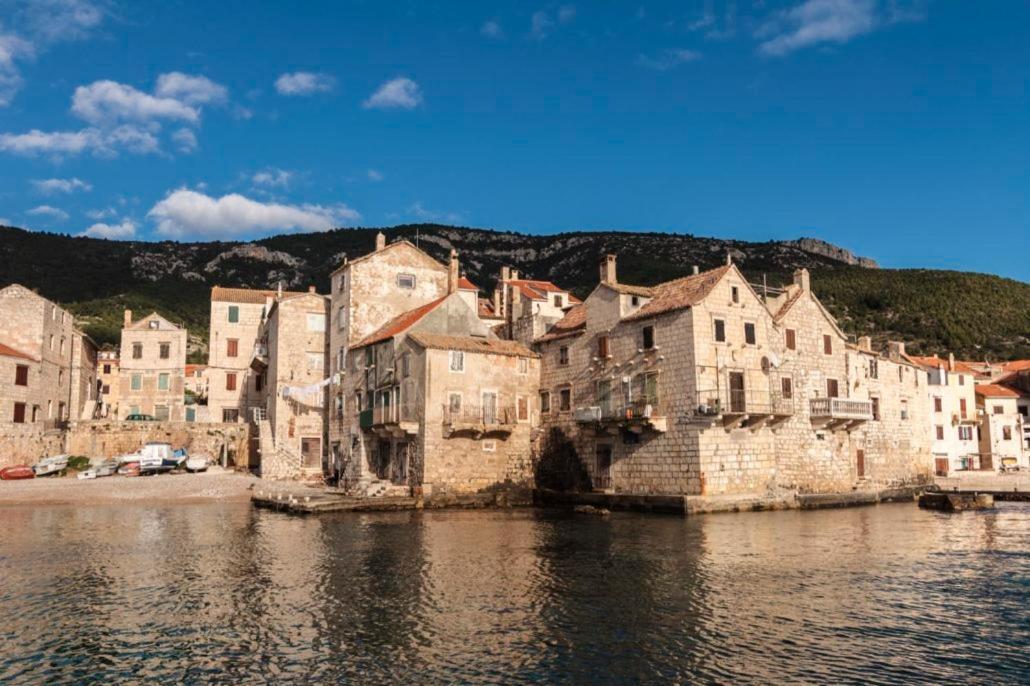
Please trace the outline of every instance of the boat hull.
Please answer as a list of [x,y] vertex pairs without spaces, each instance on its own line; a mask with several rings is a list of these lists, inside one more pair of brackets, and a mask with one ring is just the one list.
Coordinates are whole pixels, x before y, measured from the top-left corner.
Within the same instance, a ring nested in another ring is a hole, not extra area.
[[22,480],[35,478],[35,473],[31,466],[25,465],[16,465],[0,469],[0,480]]

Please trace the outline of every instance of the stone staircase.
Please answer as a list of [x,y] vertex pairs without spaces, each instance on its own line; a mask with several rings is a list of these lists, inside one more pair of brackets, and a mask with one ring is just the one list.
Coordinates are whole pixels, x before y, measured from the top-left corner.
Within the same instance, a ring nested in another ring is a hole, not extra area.
[[371,498],[382,497],[410,497],[410,487],[394,484],[388,480],[384,480],[373,477],[367,479],[363,479],[353,487],[352,495]]

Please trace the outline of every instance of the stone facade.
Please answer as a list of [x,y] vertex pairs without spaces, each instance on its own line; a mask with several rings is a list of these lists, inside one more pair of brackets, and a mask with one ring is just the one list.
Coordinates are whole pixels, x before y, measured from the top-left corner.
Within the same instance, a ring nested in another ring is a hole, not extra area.
[[101,409],[100,418],[118,418],[119,392],[120,388],[119,373],[119,354],[117,350],[101,350],[98,354],[98,365],[97,374],[100,387],[101,401]]
[[[96,403],[96,345],[84,334],[75,328],[73,315],[52,302],[17,284],[0,289],[0,342],[7,350],[0,379],[0,423],[27,423],[44,422],[52,426],[66,421],[92,416]],[[19,366],[29,368],[17,377]]]
[[322,476],[327,442],[327,384],[321,385],[329,373],[327,323],[329,316],[330,298],[316,293],[286,295],[272,303],[265,321],[261,326],[259,347],[267,351],[267,358],[255,358],[254,368],[261,368],[262,405],[266,416],[257,422],[259,435],[260,471],[263,478],[280,479]]
[[983,384],[976,387],[977,408],[980,420],[979,435],[979,450],[982,468],[995,470],[1029,466],[1023,445],[1023,426],[1024,418],[1019,411],[1020,392],[1008,387],[994,384]]
[[133,321],[131,311],[126,310],[121,338],[119,368],[119,398],[118,419],[124,419],[132,414],[150,415],[161,421],[184,422],[184,381],[187,340],[187,331],[153,312],[139,321]]
[[957,365],[952,355],[946,360],[934,357],[917,357],[907,356],[909,360],[921,367],[927,374],[927,389],[929,397],[929,427],[935,472],[939,476],[946,476],[953,472],[981,469],[977,434],[978,428],[974,376]]

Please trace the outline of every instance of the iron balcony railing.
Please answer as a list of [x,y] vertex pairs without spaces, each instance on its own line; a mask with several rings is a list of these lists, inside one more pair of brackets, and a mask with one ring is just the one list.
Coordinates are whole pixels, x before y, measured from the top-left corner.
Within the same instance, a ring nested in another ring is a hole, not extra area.
[[836,398],[815,398],[810,400],[810,414],[812,418],[871,420],[873,416],[871,401]]
[[778,415],[792,415],[794,411],[794,400],[774,391],[762,389],[740,389],[720,388],[697,391],[695,413],[699,415],[714,416],[727,414]]
[[418,406],[406,403],[398,405],[378,406],[372,409],[373,414],[372,421],[374,425],[392,424],[402,422],[415,422],[421,419]]
[[443,420],[445,424],[480,424],[488,426],[510,425],[516,423],[516,410],[514,406],[506,405],[486,405],[464,404],[459,408],[453,408],[446,404],[443,407]]

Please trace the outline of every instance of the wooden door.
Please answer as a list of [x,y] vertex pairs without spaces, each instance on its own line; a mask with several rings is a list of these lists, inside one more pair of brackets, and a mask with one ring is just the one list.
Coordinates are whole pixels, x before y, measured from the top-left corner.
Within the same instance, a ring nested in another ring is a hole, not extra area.
[[595,489],[607,489],[611,488],[612,446],[605,444],[596,446],[594,486]]
[[864,450],[860,449],[856,451],[856,471],[858,478],[865,478],[865,461]]
[[949,460],[947,457],[941,458],[935,458],[935,475],[938,476],[944,477],[948,476],[949,470]]
[[744,374],[741,372],[729,372],[729,379],[730,405],[730,412],[735,413],[743,413],[746,411]]

